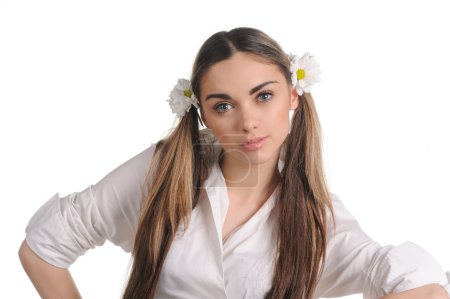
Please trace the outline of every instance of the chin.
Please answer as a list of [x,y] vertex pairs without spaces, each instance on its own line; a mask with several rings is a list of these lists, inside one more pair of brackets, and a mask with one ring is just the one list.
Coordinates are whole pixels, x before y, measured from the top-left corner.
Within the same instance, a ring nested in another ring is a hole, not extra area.
[[279,160],[278,159],[278,151],[269,151],[271,152],[263,151],[257,151],[253,153],[249,153],[247,156],[247,160],[245,162],[249,163],[251,165],[259,165],[272,162],[275,159]]

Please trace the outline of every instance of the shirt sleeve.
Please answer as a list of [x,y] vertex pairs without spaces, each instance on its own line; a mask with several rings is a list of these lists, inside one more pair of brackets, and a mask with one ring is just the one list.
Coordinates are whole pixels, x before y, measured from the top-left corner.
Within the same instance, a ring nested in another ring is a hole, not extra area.
[[317,289],[319,297],[338,297],[358,293],[363,293],[363,299],[377,299],[387,294],[400,292],[432,283],[437,283],[449,290],[449,284],[446,274],[437,261],[423,248],[411,242],[407,242],[397,246],[382,246],[370,238],[361,228],[357,221],[348,211],[337,197],[333,193],[332,200],[335,214],[336,226],[335,230],[330,226],[327,253],[324,269]]
[[45,261],[57,267],[68,268],[75,260],[89,249],[102,245],[108,240],[117,245],[127,252],[131,251],[134,240],[142,198],[145,193],[144,184],[154,150],[154,144],[114,169],[97,183],[89,186],[82,191],[72,193],[63,197],[57,193],[38,209],[29,222],[26,228],[26,240],[30,248]]

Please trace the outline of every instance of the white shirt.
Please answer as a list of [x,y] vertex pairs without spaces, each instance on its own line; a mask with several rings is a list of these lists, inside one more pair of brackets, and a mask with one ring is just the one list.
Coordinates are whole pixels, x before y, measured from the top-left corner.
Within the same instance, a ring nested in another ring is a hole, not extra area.
[[[185,231],[180,226],[167,256],[157,285],[156,298],[194,298],[217,299],[264,298],[264,294],[270,289],[276,252],[276,220],[271,212],[276,200],[274,192],[256,214],[230,234],[226,240],[222,241],[222,229],[228,206],[228,199],[225,181],[217,161],[212,167],[210,174],[206,181],[197,206],[192,212],[190,223]],[[75,192],[61,198],[58,192],[34,214],[26,229],[26,240],[31,249],[45,261],[58,267],[66,268],[89,249],[102,245],[107,239],[130,253],[136,232],[144,182],[154,149],[152,145],[112,171],[97,183],[80,192]],[[418,245],[408,242],[398,246],[380,246],[364,233],[355,219],[336,196],[332,195],[336,221],[336,232],[330,228],[325,267],[314,297],[337,297],[362,292],[365,299],[376,299],[388,293],[403,291],[430,283],[438,283],[450,290],[446,274],[435,259]]]

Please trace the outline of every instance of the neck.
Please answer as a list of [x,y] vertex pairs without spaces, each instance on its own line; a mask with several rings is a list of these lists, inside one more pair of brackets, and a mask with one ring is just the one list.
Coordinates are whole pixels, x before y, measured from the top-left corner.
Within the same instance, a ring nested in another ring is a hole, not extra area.
[[225,155],[220,162],[220,166],[227,185],[228,191],[237,192],[243,195],[247,198],[261,198],[262,194],[268,194],[270,195],[277,185],[279,177],[278,164],[279,154],[270,159],[262,163],[254,164],[246,163],[232,158]]

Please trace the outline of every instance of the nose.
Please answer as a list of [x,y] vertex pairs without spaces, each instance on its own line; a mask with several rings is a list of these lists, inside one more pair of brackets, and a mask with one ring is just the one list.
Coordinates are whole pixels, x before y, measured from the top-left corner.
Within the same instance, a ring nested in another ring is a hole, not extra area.
[[244,132],[250,132],[258,128],[258,123],[257,116],[254,110],[250,107],[245,107],[241,106],[240,112],[241,120],[241,127]]

